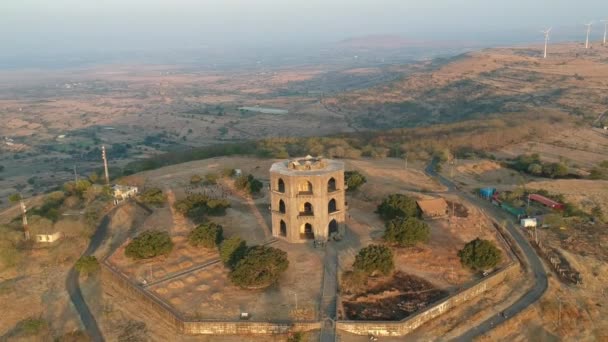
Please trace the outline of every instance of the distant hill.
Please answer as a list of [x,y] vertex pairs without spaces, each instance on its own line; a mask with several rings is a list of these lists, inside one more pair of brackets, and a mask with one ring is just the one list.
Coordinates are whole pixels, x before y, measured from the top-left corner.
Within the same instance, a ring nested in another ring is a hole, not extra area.
[[[371,88],[349,92],[324,99],[324,104],[326,108],[345,117],[354,129],[382,129],[400,127],[410,127],[436,123],[453,122],[496,114],[536,112],[560,112],[584,118],[591,122],[605,112],[608,104],[608,49],[600,46],[587,50],[577,44],[550,45],[549,58],[542,60],[541,47],[511,48],[498,48],[469,53],[448,60],[422,63],[419,70],[396,81]],[[406,44],[406,39],[380,39],[377,44],[387,46]],[[357,44],[368,40],[350,40],[344,44]]]
[[439,41],[419,40],[397,35],[370,35],[366,36],[353,37],[339,42],[336,45],[341,48],[359,49],[363,50],[368,49],[375,49],[394,50],[408,48],[416,48],[461,47],[471,45],[473,44],[470,42],[454,41]]

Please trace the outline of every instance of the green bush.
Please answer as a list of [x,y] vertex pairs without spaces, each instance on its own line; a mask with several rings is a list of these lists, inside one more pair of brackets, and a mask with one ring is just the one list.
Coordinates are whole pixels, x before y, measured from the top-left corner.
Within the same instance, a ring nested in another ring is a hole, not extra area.
[[256,179],[251,175],[243,175],[236,179],[235,184],[236,188],[245,191],[250,194],[255,194],[259,193],[263,186],[263,185],[260,181]]
[[385,198],[382,203],[378,206],[377,213],[385,220],[390,220],[399,217],[407,218],[408,217],[415,217],[420,218],[421,213],[416,202],[416,200],[408,196],[400,194],[393,194]]
[[245,255],[247,253],[247,249],[246,242],[238,237],[233,237],[223,241],[220,246],[220,257],[223,263],[230,268],[234,268],[238,263]]
[[150,230],[142,233],[131,241],[125,248],[125,252],[126,256],[135,259],[147,259],[162,255],[167,255],[173,250],[173,243],[168,233],[155,230]]
[[230,202],[226,199],[212,199],[205,195],[199,194],[192,194],[183,199],[175,202],[174,207],[178,212],[197,222],[201,222],[206,215],[215,216],[224,215],[227,208],[230,206]]
[[141,201],[147,204],[156,206],[160,206],[165,203],[166,199],[166,198],[161,189],[157,188],[147,188],[140,196]]
[[393,254],[390,248],[382,245],[369,245],[359,251],[355,258],[353,265],[355,272],[359,271],[364,272],[367,274],[372,274],[378,272],[382,274],[387,275],[394,269]]
[[36,335],[42,332],[48,328],[48,323],[44,319],[38,318],[28,318],[18,323],[16,329],[16,336],[31,336]]
[[223,229],[221,225],[216,224],[212,222],[208,222],[200,225],[190,232],[188,239],[190,245],[197,247],[201,246],[207,248],[213,248],[219,245],[223,239]]
[[81,256],[77,261],[75,265],[75,269],[80,273],[86,275],[94,273],[98,271],[100,267],[99,263],[95,256]]
[[12,194],[8,197],[9,201],[9,202],[14,203],[19,202],[22,198],[20,194],[19,193],[16,193]]
[[493,242],[477,238],[477,239],[471,241],[466,244],[463,249],[458,252],[458,255],[463,265],[476,270],[485,270],[493,268],[500,263],[502,256],[501,251],[497,248]]
[[357,171],[346,171],[344,174],[345,185],[348,187],[346,191],[355,191],[361,186],[367,182],[366,177]]
[[244,257],[239,261],[234,269],[230,274],[231,281],[236,285],[244,288],[251,287],[261,287],[270,285],[276,282],[284,271],[288,268],[289,262],[287,258],[287,253],[279,249],[262,246],[256,246],[249,249]]
[[413,246],[420,242],[427,242],[430,236],[430,230],[428,225],[424,222],[414,217],[408,218],[396,218],[387,222],[384,237],[385,241],[396,244],[402,247],[406,247]]

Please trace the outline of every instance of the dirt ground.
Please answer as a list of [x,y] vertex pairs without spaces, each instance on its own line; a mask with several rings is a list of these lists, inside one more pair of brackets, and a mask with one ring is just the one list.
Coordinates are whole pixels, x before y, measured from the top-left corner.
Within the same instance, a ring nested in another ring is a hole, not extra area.
[[603,131],[590,128],[570,128],[558,132],[549,139],[541,141],[532,140],[528,142],[513,145],[509,145],[494,154],[500,158],[512,158],[522,154],[527,154],[538,153],[543,161],[552,162],[566,162],[571,168],[578,169],[588,170],[599,163],[608,159],[606,149],[608,146],[608,135]]
[[496,187],[499,191],[510,190],[515,186],[520,185],[524,180],[524,176],[513,170],[502,167],[499,163],[489,160],[481,159],[479,160],[458,160],[455,166],[449,165],[442,165],[441,174],[448,179],[453,179],[455,183],[464,188],[470,190],[487,186]]

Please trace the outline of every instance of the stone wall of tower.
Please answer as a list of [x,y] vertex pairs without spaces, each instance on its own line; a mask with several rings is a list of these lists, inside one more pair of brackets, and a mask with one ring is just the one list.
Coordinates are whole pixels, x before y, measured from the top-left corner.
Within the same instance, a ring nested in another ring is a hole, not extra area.
[[[294,171],[284,174],[277,172],[271,172],[270,178],[272,223],[272,230],[273,236],[284,239],[292,243],[305,242],[311,238],[306,236],[306,223],[311,225],[315,240],[327,240],[330,236],[330,224],[334,219],[337,232],[343,232],[345,228],[346,209],[344,179],[344,171],[343,167],[338,170],[317,170],[313,172],[301,171]],[[301,183],[310,182],[312,189],[311,193],[302,191]],[[306,202],[312,206],[312,214],[307,213],[303,210]],[[335,180],[335,190],[330,190],[328,186],[331,179]],[[335,201],[335,211],[330,212],[329,205],[331,200]],[[283,180],[284,192],[279,191],[279,180]],[[285,212],[281,212],[280,200],[284,202]],[[282,230],[281,221],[285,223]]]

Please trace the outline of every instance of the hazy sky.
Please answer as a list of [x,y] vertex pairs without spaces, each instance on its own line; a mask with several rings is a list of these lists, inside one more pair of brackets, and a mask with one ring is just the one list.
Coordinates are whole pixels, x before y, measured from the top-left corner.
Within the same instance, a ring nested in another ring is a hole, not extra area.
[[602,16],[608,19],[608,0],[341,0],[71,0],[0,0],[0,42],[2,51],[16,54],[36,50],[40,53],[49,50],[74,49],[141,49],[153,47],[166,48],[195,48],[207,45],[216,46],[242,44],[271,44],[329,42],[355,36],[373,34],[401,34],[413,39],[456,39],[472,41],[494,35],[500,39],[530,35],[530,41],[535,41],[541,28],[549,26],[569,28],[570,34],[584,23],[593,20],[597,23],[594,32],[598,37],[603,29],[598,21]]

